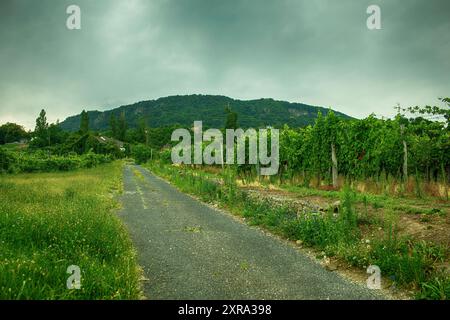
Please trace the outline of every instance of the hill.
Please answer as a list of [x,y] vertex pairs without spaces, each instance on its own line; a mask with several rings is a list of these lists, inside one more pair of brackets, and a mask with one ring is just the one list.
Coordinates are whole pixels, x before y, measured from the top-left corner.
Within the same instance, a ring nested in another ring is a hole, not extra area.
[[[239,127],[246,128],[250,127],[257,128],[270,125],[276,127],[286,124],[292,127],[301,127],[312,123],[320,110],[324,115],[328,112],[327,108],[312,106],[300,103],[293,103],[269,99],[247,100],[248,101],[238,100],[223,96],[201,95],[190,95],[178,96],[179,95],[138,102],[130,105],[126,105],[107,111],[89,111],[90,128],[94,130],[108,130],[111,114],[118,116],[124,111],[128,126],[133,129],[137,125],[139,118],[143,117],[147,120],[150,127],[160,127],[177,124],[186,127],[191,126],[195,120],[202,120],[205,127],[223,128],[226,116],[224,109],[228,106],[238,114]],[[80,115],[69,117],[60,124],[61,128],[67,131],[75,131],[79,129],[80,123]],[[344,118],[352,118],[344,114],[334,111],[338,116]]]

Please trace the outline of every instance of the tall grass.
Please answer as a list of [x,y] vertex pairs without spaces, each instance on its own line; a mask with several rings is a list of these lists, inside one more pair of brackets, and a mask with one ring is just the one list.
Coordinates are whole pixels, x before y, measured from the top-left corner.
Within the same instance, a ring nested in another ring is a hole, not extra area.
[[[92,169],[85,169],[69,173],[57,173],[23,174],[0,177],[0,299],[129,299],[138,298],[139,292],[138,279],[139,275],[134,251],[126,230],[114,212],[119,203],[112,197],[121,188],[122,163],[117,162]],[[68,276],[67,269],[71,265],[78,265],[81,270],[81,290],[68,290],[66,284]]]

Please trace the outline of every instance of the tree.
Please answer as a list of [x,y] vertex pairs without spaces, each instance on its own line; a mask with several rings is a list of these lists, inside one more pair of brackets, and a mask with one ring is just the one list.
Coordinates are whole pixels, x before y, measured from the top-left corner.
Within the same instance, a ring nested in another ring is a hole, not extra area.
[[48,132],[50,140],[51,145],[59,144],[64,143],[68,136],[68,132],[63,131],[59,125],[59,120],[54,124],[50,124],[48,127]]
[[232,111],[229,107],[228,105],[225,109],[226,114],[227,114],[225,126],[225,129],[237,129],[238,127],[238,122],[237,124],[238,117],[237,113]]
[[138,121],[137,132],[137,138],[136,136],[138,142],[145,143],[147,146],[148,144],[148,128],[146,119],[144,117],[140,117]]
[[80,129],[80,131],[83,135],[84,134],[88,133],[89,129],[89,118],[88,114],[84,109],[81,114]]
[[141,164],[146,162],[151,158],[152,154],[152,150],[148,147],[142,144],[138,144],[134,146],[133,146],[131,152],[132,150],[132,155],[134,158],[137,164]]
[[118,126],[118,130],[117,139],[124,141],[126,136],[127,126],[126,121],[125,114],[123,111],[120,116]]
[[116,116],[112,113],[111,112],[110,121],[110,125],[111,133],[113,138],[117,138],[118,135],[117,120]]
[[1,126],[0,127],[0,144],[15,142],[27,137],[27,133],[22,126],[19,125],[14,123],[7,123]]
[[36,123],[35,132],[34,130],[35,137],[38,141],[35,144],[38,146],[46,146],[50,145],[50,138],[48,129],[48,125],[46,115],[46,113],[44,109],[42,109],[37,119],[36,118]]

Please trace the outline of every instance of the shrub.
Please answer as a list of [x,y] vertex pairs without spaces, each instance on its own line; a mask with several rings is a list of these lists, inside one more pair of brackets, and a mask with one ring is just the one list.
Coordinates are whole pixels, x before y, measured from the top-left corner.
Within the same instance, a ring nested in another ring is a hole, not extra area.
[[26,173],[41,172],[72,171],[81,168],[91,168],[102,164],[111,162],[112,160],[111,156],[107,155],[97,154],[90,152],[80,156],[75,154],[71,154],[64,156],[52,155],[41,150],[31,153],[15,153],[0,149],[0,172],[7,173],[18,173],[22,172]]
[[14,171],[14,167],[17,161],[16,157],[13,153],[3,149],[4,148],[0,148],[0,173],[5,172],[10,172]]
[[139,164],[146,163],[151,157],[152,156],[152,152],[151,148],[141,144],[140,144],[133,146],[131,151],[132,155],[138,165]]

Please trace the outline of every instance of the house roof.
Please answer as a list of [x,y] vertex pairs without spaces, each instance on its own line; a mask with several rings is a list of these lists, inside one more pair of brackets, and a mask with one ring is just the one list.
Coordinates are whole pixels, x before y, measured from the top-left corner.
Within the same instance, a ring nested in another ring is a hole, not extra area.
[[125,143],[121,141],[116,139],[104,136],[97,136],[96,139],[101,143],[112,143],[116,144],[119,148],[123,148],[124,144]]

